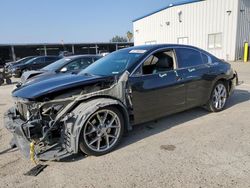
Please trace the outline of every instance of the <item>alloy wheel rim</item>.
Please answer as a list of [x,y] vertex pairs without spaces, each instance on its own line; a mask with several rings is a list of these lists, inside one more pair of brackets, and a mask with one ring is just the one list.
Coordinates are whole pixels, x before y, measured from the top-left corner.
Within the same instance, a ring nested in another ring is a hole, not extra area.
[[105,109],[107,110],[101,110],[96,112],[90,117],[85,126],[83,131],[84,140],[87,146],[92,150],[98,152],[102,152],[106,151],[112,147],[117,141],[120,135],[121,129],[121,123],[119,118],[117,114],[110,110]]
[[226,88],[223,84],[218,84],[215,88],[213,94],[213,103],[214,107],[218,110],[221,110],[224,106],[226,102],[227,97],[227,93]]

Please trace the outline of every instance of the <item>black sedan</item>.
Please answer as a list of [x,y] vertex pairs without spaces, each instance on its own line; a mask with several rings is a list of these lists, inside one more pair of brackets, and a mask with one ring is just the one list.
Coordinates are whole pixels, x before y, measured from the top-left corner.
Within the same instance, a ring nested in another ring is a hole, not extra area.
[[36,57],[37,56],[29,56],[25,57],[13,62],[9,62],[5,64],[5,69],[7,69],[7,70],[12,68],[12,66],[16,65],[14,66],[18,65],[23,64],[28,61]]
[[3,68],[5,65],[4,59],[3,61],[1,57],[0,59],[0,68]]
[[56,56],[40,56],[32,58],[30,60],[20,63],[14,64],[11,66],[9,71],[12,72],[13,76],[16,77],[21,77],[22,73],[29,70],[35,70],[40,69],[60,59],[60,57]]
[[71,56],[63,58],[41,69],[42,70],[28,71],[24,72],[22,76],[21,77],[21,84],[22,84],[28,81],[41,80],[50,77],[54,76],[55,74],[64,73],[72,73],[76,74],[94,62],[102,57],[103,56],[97,55],[74,55],[76,56]]
[[121,140],[123,133],[132,129],[133,125],[150,121],[175,113],[199,106],[206,107],[209,111],[218,112],[224,109],[227,101],[236,84],[237,75],[228,63],[224,62],[205,51],[192,46],[180,45],[151,45],[149,46],[138,46],[117,51],[93,63],[77,75],[61,74],[46,80],[25,84],[13,91],[13,96],[16,100],[15,106],[5,114],[5,126],[14,134],[15,142],[25,155],[29,157],[30,152],[32,160],[43,159],[59,159],[81,151],[89,155],[100,156],[113,150]]

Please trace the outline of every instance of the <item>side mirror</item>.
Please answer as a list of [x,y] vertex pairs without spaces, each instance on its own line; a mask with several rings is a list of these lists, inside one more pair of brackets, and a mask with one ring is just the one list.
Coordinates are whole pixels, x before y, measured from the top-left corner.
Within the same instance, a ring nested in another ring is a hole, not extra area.
[[64,73],[67,72],[67,68],[65,67],[61,69],[60,72]]

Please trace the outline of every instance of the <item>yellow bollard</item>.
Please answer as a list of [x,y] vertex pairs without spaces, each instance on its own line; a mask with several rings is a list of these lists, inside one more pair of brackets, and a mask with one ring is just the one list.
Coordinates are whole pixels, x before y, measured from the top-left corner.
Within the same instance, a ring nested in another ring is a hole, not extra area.
[[35,146],[34,142],[31,142],[30,145],[30,160],[36,164],[37,164],[36,160],[35,159]]
[[244,45],[244,62],[247,62],[248,61],[249,51],[249,44],[246,42]]

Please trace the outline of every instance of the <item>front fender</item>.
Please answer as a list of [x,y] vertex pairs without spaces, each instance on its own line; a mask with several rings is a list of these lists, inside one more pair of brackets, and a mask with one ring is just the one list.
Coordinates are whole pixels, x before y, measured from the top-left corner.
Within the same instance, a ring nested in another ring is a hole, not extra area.
[[125,130],[130,130],[131,128],[130,124],[129,123],[129,116],[126,108],[120,101],[108,98],[96,98],[98,99],[89,100],[81,103],[71,112],[72,116],[72,117],[65,121],[64,136],[64,140],[65,146],[67,150],[74,153],[78,153],[79,139],[80,133],[82,129],[83,126],[89,117],[97,110],[106,106],[110,106],[114,105],[118,106],[121,111],[122,109],[122,113],[124,117],[125,123]]

